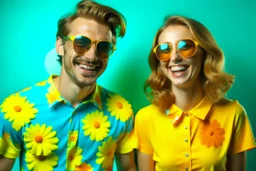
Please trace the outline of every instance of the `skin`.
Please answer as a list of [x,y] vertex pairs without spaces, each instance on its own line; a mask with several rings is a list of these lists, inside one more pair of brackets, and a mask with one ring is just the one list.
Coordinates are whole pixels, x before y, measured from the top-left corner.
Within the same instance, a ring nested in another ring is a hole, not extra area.
[[[56,44],[57,53],[62,56],[62,65],[60,77],[55,78],[54,82],[60,93],[63,97],[67,100],[75,107],[94,90],[96,83],[97,79],[105,70],[109,59],[103,59],[96,56],[96,48],[95,44],[83,55],[78,56],[75,52],[73,48],[73,41],[64,41],[60,38],[58,38]],[[110,28],[106,25],[99,23],[96,21],[91,19],[77,18],[70,25],[70,29],[71,31],[68,36],[73,35],[83,35],[88,37],[93,40],[106,40],[111,42],[112,38],[112,34]],[[87,68],[86,69],[81,67],[82,65]]]
[[[176,48],[176,42],[182,39],[190,39],[194,40],[194,38],[190,31],[186,27],[179,25],[169,25],[160,35],[158,41],[159,44],[164,43],[171,43],[173,47],[173,50],[171,54],[171,58],[167,61],[164,62],[160,62],[160,67],[163,72],[168,79],[172,82],[172,91],[175,96],[175,103],[178,107],[184,111],[188,111],[194,107],[200,102],[204,95],[200,74],[202,69],[203,61],[203,56],[202,49],[198,48],[194,56],[186,59],[180,56]],[[245,171],[246,159],[246,151],[238,154],[232,154],[227,156],[227,171]],[[137,152],[138,167],[140,171],[155,171],[153,156],[148,154]],[[175,70],[177,71],[180,66],[186,70],[177,72],[172,72]]]
[[[202,51],[199,47],[195,55],[190,58],[185,59],[179,55],[175,43],[182,39],[194,39],[192,34],[186,27],[178,25],[171,25],[162,32],[159,37],[159,44],[167,42],[173,44],[173,49],[170,60],[164,62],[160,62],[160,66],[163,72],[166,76],[172,83],[172,91],[176,98],[175,104],[179,107],[184,111],[188,111],[198,104],[203,97],[203,92],[202,83],[200,80],[200,74],[202,67],[203,60]],[[185,71],[172,73],[177,67],[185,67],[186,69]]]
[[13,166],[14,166],[15,160],[14,159],[10,159],[0,156],[0,171],[11,171]]
[[[75,107],[93,91],[95,87],[97,78],[104,72],[106,68],[108,63],[108,59],[104,59],[100,58],[96,55],[96,47],[94,43],[91,48],[82,56],[78,56],[73,49],[73,45],[71,40],[64,43],[60,38],[58,38],[56,44],[58,54],[62,56],[62,66],[61,73],[60,77],[55,78],[54,81],[55,84],[62,96],[70,102]],[[93,40],[106,40],[112,42],[113,36],[110,29],[107,25],[100,23],[92,19],[78,18],[72,22],[70,26],[71,31],[68,36],[73,35],[83,35],[88,37]],[[134,155],[133,151],[126,154],[116,154],[119,160],[118,165],[120,170],[135,171],[136,167],[134,161]],[[85,67],[80,67],[82,63]]]
[[[53,81],[56,87],[62,96],[67,100],[75,107],[83,100],[94,90],[96,83],[97,79],[105,70],[109,59],[104,59],[97,57],[95,52],[96,48],[94,43],[88,52],[83,55],[78,56],[74,51],[72,41],[63,41],[59,37],[56,42],[56,49],[58,54],[62,56],[62,64],[61,73],[59,77],[55,77]],[[113,36],[109,27],[94,20],[93,19],[77,18],[70,25],[70,34],[67,36],[74,35],[83,35],[88,37],[94,40],[106,40],[112,42]],[[129,171],[135,171],[136,167],[134,161],[134,151],[124,154],[116,154],[118,161],[118,166],[120,170]],[[0,156],[0,171],[9,171],[13,167],[15,160],[5,158]],[[83,67],[80,65],[83,64]]]

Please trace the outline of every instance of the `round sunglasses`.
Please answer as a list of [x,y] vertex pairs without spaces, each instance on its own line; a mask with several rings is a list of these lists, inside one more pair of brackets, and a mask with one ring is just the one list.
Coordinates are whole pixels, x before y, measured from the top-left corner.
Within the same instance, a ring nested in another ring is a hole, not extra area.
[[108,41],[102,40],[93,40],[88,37],[80,35],[75,35],[77,36],[62,36],[61,38],[65,40],[69,40],[73,41],[73,48],[74,50],[78,55],[82,55],[87,52],[91,48],[94,43],[96,47],[97,56],[98,56],[101,58],[108,58],[113,54],[116,49],[115,45],[112,43]]
[[[189,58],[193,56],[196,52],[197,50],[198,42],[190,39],[184,39],[176,42],[175,45],[179,55],[184,58]],[[158,59],[161,61],[166,61],[170,59],[171,58],[171,54],[173,49],[173,45],[170,43],[161,43],[163,44],[158,44],[153,50],[153,51]]]

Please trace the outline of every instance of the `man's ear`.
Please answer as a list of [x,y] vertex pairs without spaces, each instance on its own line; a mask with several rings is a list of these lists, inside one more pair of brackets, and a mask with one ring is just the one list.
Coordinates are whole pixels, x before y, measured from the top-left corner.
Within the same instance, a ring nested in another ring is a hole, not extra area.
[[56,41],[55,47],[56,45],[56,51],[58,55],[63,56],[64,56],[64,46],[63,41],[59,36]]

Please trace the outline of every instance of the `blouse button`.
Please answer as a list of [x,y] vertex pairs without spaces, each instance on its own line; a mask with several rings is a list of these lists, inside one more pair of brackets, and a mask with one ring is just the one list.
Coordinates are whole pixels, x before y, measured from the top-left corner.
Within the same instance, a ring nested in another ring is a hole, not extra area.
[[185,156],[188,157],[189,157],[189,154],[186,153]]

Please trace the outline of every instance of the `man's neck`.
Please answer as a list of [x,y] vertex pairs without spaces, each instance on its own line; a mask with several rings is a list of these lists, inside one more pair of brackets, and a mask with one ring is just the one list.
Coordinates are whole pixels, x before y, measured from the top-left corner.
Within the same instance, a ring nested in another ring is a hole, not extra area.
[[84,87],[82,88],[70,81],[64,80],[60,78],[62,77],[57,77],[53,79],[53,81],[56,87],[60,94],[63,98],[71,103],[73,107],[75,107],[91,94],[94,90],[95,89],[95,85]]

